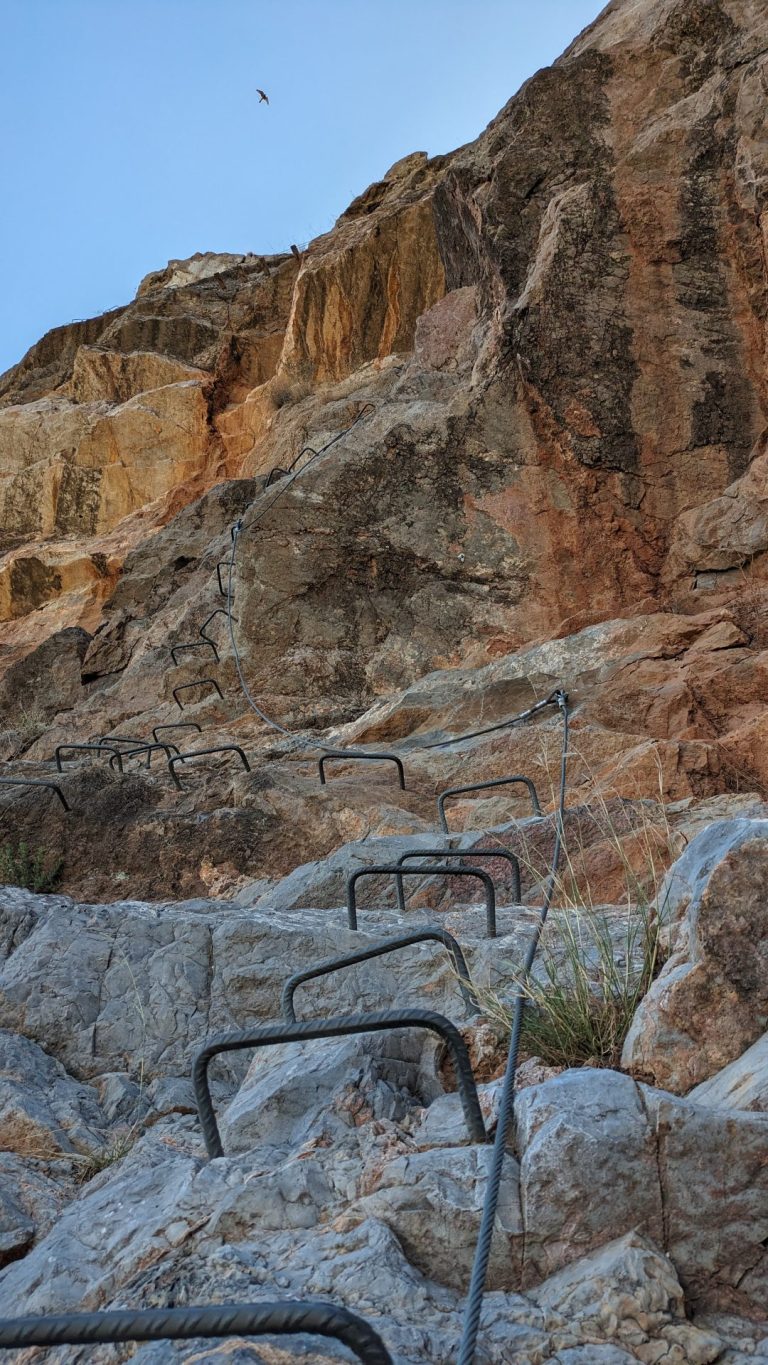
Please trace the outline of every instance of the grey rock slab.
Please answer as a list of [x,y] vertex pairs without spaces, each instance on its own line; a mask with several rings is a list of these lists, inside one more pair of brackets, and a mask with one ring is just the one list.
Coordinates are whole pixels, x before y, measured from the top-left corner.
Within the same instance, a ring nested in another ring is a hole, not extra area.
[[768,1176],[764,1162],[768,1143],[768,1116],[708,1108],[637,1084],[620,1072],[575,1070],[521,1092],[516,1099],[517,1134],[520,1153],[520,1186],[525,1235],[524,1283],[529,1284],[630,1233],[641,1233],[670,1256],[689,1301],[701,1308],[748,1313],[768,1313]]
[[568,1071],[546,1083],[519,1091],[516,1100],[516,1121],[525,1240],[524,1282],[528,1285],[629,1231],[639,1230],[663,1245],[663,1219],[654,1139],[638,1088],[633,1079],[616,1072],[588,1068]]
[[49,1176],[39,1163],[23,1159],[14,1154],[2,1152],[0,1156],[0,1267],[19,1257],[52,1225],[72,1192],[66,1180],[57,1181]]
[[170,913],[132,903],[109,906],[80,906],[61,900],[55,906],[39,905],[34,928],[7,958],[0,979],[0,1024],[33,1038],[60,1059],[72,1073],[86,1078],[108,1071],[185,1071],[190,1041],[206,1027],[210,965],[210,935],[204,919],[198,916]]
[[[379,1218],[396,1233],[410,1262],[436,1281],[462,1292],[468,1284],[478,1237],[492,1148],[477,1145],[469,1147],[443,1148],[399,1155],[385,1166],[374,1191],[362,1199],[357,1208],[367,1216]],[[519,1195],[518,1162],[507,1155],[494,1227],[494,1241],[488,1279],[489,1288],[513,1289],[519,1285],[522,1262],[523,1232]]]
[[133,1122],[144,1115],[147,1106],[146,1097],[142,1085],[135,1081],[126,1073],[105,1073],[98,1078],[100,1101],[105,1114],[111,1123],[120,1122]]
[[734,1109],[765,1112],[768,1108],[768,1032],[735,1060],[689,1092],[687,1098],[692,1102],[719,1109]]
[[[425,1109],[416,1111],[404,1124],[415,1146],[420,1149],[460,1145],[467,1141],[466,1122],[458,1093],[449,1093],[436,1097]],[[502,1086],[502,1080],[478,1086],[478,1095],[486,1129],[491,1134],[497,1120]]]
[[768,1115],[716,1110],[644,1088],[646,1106],[655,1129],[663,1202],[665,1244],[691,1303],[731,1311],[750,1307],[768,1315],[768,1172],[765,1157],[768,1146]]
[[410,1109],[443,1092],[435,1072],[435,1045],[431,1032],[398,1029],[391,1032],[290,1043],[256,1052],[245,1080],[219,1122],[226,1153],[268,1146],[283,1148],[303,1143],[311,1137],[332,1140],[350,1127],[371,1118],[402,1121]]
[[140,1266],[162,1255],[168,1248],[182,1244],[208,1211],[204,1192],[194,1188],[200,1161],[150,1137],[143,1139],[123,1161],[83,1187],[80,1197],[70,1204],[45,1238],[23,1259],[0,1273],[0,1313],[6,1316],[28,1313],[64,1312],[97,1307]]
[[531,1292],[530,1297],[544,1310],[546,1327],[555,1335],[579,1336],[583,1340],[610,1341],[632,1353],[631,1359],[684,1361],[691,1365],[705,1365],[719,1358],[722,1342],[712,1333],[695,1328],[685,1320],[684,1295],[671,1261],[651,1242],[631,1232],[556,1273]]
[[[383,939],[392,920],[371,912],[357,934],[347,929],[343,911],[256,912],[225,902],[149,905],[133,902],[104,906],[78,905],[66,898],[0,896],[0,930],[5,924],[8,949],[0,974],[0,1025],[31,1038],[83,1080],[115,1072],[147,1083],[160,1076],[187,1077],[196,1048],[208,1034],[280,1017],[280,993],[288,973]],[[467,1015],[445,952],[429,944],[320,979],[297,994],[297,1012],[325,1015],[406,1004],[436,1006],[459,1020]]]
[[0,1139],[4,1148],[22,1155],[50,1159],[62,1154],[93,1151],[102,1146],[107,1123],[95,1090],[72,1079],[61,1064],[49,1056],[34,1041],[0,1029]]
[[715,822],[699,834],[668,873],[659,901],[675,924],[672,954],[637,1009],[623,1049],[622,1065],[639,1077],[683,1094],[736,1059],[761,1036],[768,1024],[768,820],[735,819]]

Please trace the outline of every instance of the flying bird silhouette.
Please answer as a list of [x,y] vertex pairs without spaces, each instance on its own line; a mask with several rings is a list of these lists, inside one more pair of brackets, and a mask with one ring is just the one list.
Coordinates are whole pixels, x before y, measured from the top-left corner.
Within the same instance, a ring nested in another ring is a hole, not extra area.
[[259,103],[264,102],[269,106],[269,101],[268,97],[264,91],[258,88],[257,87],[257,92],[260,97]]

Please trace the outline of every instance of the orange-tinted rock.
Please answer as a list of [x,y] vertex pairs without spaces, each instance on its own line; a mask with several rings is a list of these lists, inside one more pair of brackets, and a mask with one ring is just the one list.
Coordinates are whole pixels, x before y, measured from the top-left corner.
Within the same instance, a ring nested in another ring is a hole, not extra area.
[[[249,494],[234,569],[238,646],[251,691],[288,729],[360,720],[359,738],[399,740],[512,709],[562,680],[577,698],[571,794],[694,800],[727,790],[760,789],[766,777],[759,755],[765,698],[768,597],[763,598],[766,283],[761,188],[768,166],[763,128],[766,22],[746,0],[613,4],[552,68],[536,74],[475,142],[446,157],[409,156],[357,198],[333,229],[296,256],[200,255],[149,275],[127,308],[46,337],[0,384],[0,465],[8,549],[0,574],[6,657],[17,659],[53,630],[80,623],[96,632],[84,667],[90,691],[76,722],[150,724],[172,704],[173,678],[196,676],[191,659],[169,674],[168,643],[192,639],[220,599],[212,571],[230,546],[223,503],[206,547],[188,551],[185,511],[221,480],[287,468],[303,449],[309,466],[299,479]],[[558,754],[537,752],[542,729],[481,742],[461,756],[413,757],[416,779],[432,790],[470,764],[479,777],[500,775],[514,759],[551,791]],[[205,702],[212,721],[253,734],[221,619],[216,634],[225,704]],[[483,803],[487,820],[510,808],[496,798]],[[331,446],[361,411],[369,415]],[[476,818],[471,801],[455,818]]]

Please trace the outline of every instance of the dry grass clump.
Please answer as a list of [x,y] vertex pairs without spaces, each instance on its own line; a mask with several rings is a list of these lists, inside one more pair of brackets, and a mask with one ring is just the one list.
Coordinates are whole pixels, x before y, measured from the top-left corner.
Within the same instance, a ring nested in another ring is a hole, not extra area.
[[[521,1040],[521,1056],[536,1056],[549,1066],[619,1066],[624,1041],[637,1008],[663,962],[664,907],[654,899],[675,843],[661,799],[639,803],[633,810],[637,818],[629,830],[618,822],[603,791],[594,783],[590,812],[598,828],[600,846],[608,847],[620,866],[623,886],[620,904],[607,906],[596,903],[589,880],[589,847],[582,846],[578,824],[565,840],[555,886],[554,902],[531,977],[526,981],[512,974],[525,1002]],[[514,1000],[502,1000],[494,990],[472,983],[485,1015],[508,1031],[512,1023]],[[538,882],[542,873],[540,853],[530,862],[525,852],[519,853],[521,863]]]

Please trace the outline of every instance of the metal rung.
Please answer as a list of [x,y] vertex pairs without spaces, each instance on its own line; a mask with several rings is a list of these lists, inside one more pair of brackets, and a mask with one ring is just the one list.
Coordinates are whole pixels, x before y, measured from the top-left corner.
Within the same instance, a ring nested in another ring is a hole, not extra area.
[[446,799],[450,796],[454,796],[472,792],[486,790],[512,784],[520,784],[525,785],[529,792],[534,816],[540,816],[542,812],[537,792],[533,780],[520,774],[484,782],[447,789],[439,795],[437,802],[439,819],[442,828],[445,832],[449,833],[444,807]]
[[486,918],[487,936],[496,938],[495,895],[494,885],[490,876],[479,868],[453,868],[438,863],[415,869],[405,868],[398,864],[386,864],[356,870],[347,880],[347,910],[349,927],[354,930],[358,929],[357,919],[356,884],[361,878],[378,875],[393,874],[397,877],[420,876],[475,877],[484,884],[486,900]]
[[[168,761],[172,753],[177,756],[180,752],[176,745],[166,743],[145,741],[141,743],[134,749],[122,751],[122,759],[129,759],[142,754],[146,754],[145,768],[149,769],[151,765],[151,758],[153,753],[158,750],[163,750]],[[114,761],[110,758],[110,767]]]
[[179,722],[160,725],[154,727],[152,732],[154,740],[157,742],[159,732],[169,730],[174,730],[182,728],[191,728],[195,730],[199,733],[202,733],[202,728],[197,722]]
[[[502,858],[511,864],[515,903],[521,903],[521,877],[519,860],[510,849],[478,849],[474,848],[470,850],[432,849],[414,849],[405,851],[397,860],[398,866],[402,866],[406,861],[417,858],[451,859],[456,858],[466,858],[470,860],[477,858]],[[399,910],[404,911],[406,907],[402,877],[396,873],[396,884]]]
[[219,561],[216,566],[216,572],[219,591],[222,596],[226,598],[228,595],[228,589],[223,586],[221,576],[221,569],[225,568],[229,571],[231,565],[231,561]]
[[63,772],[61,757],[62,751],[75,752],[75,751],[110,752],[117,760],[117,765],[121,773],[123,772],[121,750],[114,745],[102,743],[95,744],[73,743],[58,745],[54,755],[58,772]]
[[320,1301],[271,1301],[255,1304],[221,1304],[140,1310],[120,1309],[111,1311],[0,1319],[0,1347],[16,1349],[37,1346],[77,1345],[234,1336],[318,1335],[342,1341],[365,1365],[392,1365],[392,1360],[380,1337],[363,1319],[344,1308]]
[[107,743],[114,744],[121,744],[140,745],[145,742],[142,737],[119,735],[106,734],[97,736],[94,742],[101,744]]
[[390,953],[412,945],[433,941],[442,944],[451,956],[461,993],[467,1007],[476,1014],[480,1010],[472,990],[471,980],[464,955],[458,941],[448,932],[438,928],[422,930],[377,944],[364,950],[342,957],[329,960],[312,968],[294,974],[285,982],[281,996],[281,1011],[288,1022],[296,1022],[293,999],[297,987],[303,983],[334,972]]
[[0,781],[1,785],[20,785],[29,787],[48,788],[55,792],[65,810],[69,812],[71,808],[67,802],[59,786],[52,782],[43,780],[9,777],[1,776]]
[[[207,626],[216,616],[220,614],[228,618],[229,614],[225,608],[216,608],[205,620],[199,629],[199,634],[203,640],[212,645],[216,649],[215,643],[205,632]],[[232,620],[237,623],[236,618],[232,617]]]
[[324,766],[329,759],[336,759],[348,761],[388,761],[394,763],[397,767],[399,778],[399,785],[402,790],[406,789],[403,763],[397,755],[387,752],[368,752],[360,750],[329,750],[323,754],[318,763],[321,785],[326,785]]
[[223,694],[217,681],[211,677],[206,677],[187,684],[180,685],[172,690],[172,696],[181,709],[185,709],[179,699],[179,694],[184,691],[209,684],[214,688],[223,702],[224,699]]
[[177,788],[183,790],[174,769],[175,763],[184,763],[192,759],[212,754],[230,752],[236,752],[241,759],[244,769],[250,772],[251,768],[242,747],[234,745],[223,745],[196,751],[189,751],[181,754],[177,752],[176,756],[168,760],[168,769]]
[[212,1158],[224,1155],[208,1082],[208,1067],[213,1057],[226,1052],[271,1046],[293,1041],[304,1041],[410,1028],[428,1029],[442,1038],[451,1053],[468,1132],[472,1141],[484,1143],[488,1140],[468,1052],[460,1033],[448,1019],[432,1011],[415,1009],[399,1011],[389,1011],[287,1024],[270,1024],[254,1029],[216,1035],[202,1047],[195,1057],[192,1074],[199,1116],[208,1155]]
[[212,649],[217,662],[219,662],[219,655],[217,647],[213,641],[204,638],[202,641],[192,642],[178,644],[171,649],[171,654],[174,665],[177,664],[176,654],[183,651],[188,651],[208,647]]
[[266,478],[264,486],[265,489],[269,487],[280,478],[287,477],[290,471],[279,467],[273,467],[270,471]]

